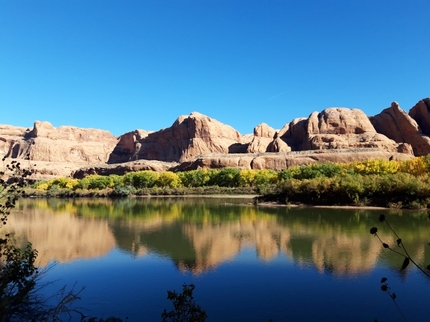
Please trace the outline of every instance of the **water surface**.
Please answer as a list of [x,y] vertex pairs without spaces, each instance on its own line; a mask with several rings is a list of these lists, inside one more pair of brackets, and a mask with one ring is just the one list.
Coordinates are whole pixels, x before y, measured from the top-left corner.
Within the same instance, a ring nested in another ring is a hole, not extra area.
[[[401,258],[382,248],[381,243],[369,233],[370,226],[378,226],[383,240],[394,247],[395,237],[377,219],[381,210],[357,210],[252,206],[249,199],[224,198],[152,198],[111,200],[103,199],[62,200],[58,199],[22,199],[8,226],[13,228],[17,242],[31,241],[39,253],[39,265],[45,267],[55,263],[45,274],[43,281],[56,281],[43,289],[46,294],[51,294],[64,285],[78,289],[85,287],[79,304],[86,314],[102,317],[115,316],[132,321],[159,321],[163,309],[171,309],[166,290],[180,290],[183,283],[195,283],[195,299],[208,314],[208,321],[358,321],[402,321],[401,316],[388,295],[380,290],[380,279],[387,276],[389,284],[397,296],[397,301],[409,321],[421,321],[430,315],[429,280],[411,266],[400,274]],[[384,213],[418,262],[424,266],[430,263],[429,243],[430,235],[430,224],[425,211]]]

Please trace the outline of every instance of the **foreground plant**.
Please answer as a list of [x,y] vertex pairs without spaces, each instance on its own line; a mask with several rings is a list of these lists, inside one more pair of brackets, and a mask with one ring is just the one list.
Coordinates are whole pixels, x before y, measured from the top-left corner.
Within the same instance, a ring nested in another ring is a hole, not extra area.
[[[372,227],[369,232],[374,236],[378,238],[384,248],[389,250],[402,257],[403,258],[403,262],[401,266],[400,271],[404,271],[409,265],[411,263],[417,267],[423,274],[430,278],[430,274],[425,270],[411,257],[402,240],[386,219],[386,215],[382,214],[379,217],[379,222],[385,223],[395,236],[397,246],[400,250],[395,249],[383,241],[378,234],[378,227]],[[381,290],[387,293],[394,303],[402,317],[404,321],[408,321],[407,320],[402,311],[396,300],[397,297],[395,293],[392,291],[387,282],[387,278],[383,277],[381,280]],[[426,269],[429,270],[430,269],[430,265],[427,265]],[[377,322],[377,320],[374,321]]]
[[206,312],[197,304],[196,304],[193,296],[193,292],[196,287],[192,284],[183,284],[182,292],[179,294],[174,291],[167,291],[168,295],[167,298],[173,302],[174,309],[168,312],[165,309],[161,316],[163,322],[171,321],[174,322],[187,322],[191,321],[196,322],[202,322],[206,320],[207,316]]
[[402,311],[396,300],[397,297],[395,293],[393,292],[392,291],[387,282],[387,278],[383,277],[381,280],[381,289],[382,291],[387,293],[389,297],[390,297],[397,308],[399,312],[404,320],[404,321],[408,321],[407,320]]
[[62,321],[61,316],[71,317],[71,313],[77,313],[84,319],[83,314],[74,307],[74,302],[80,299],[81,291],[77,292],[73,289],[67,290],[65,286],[54,295],[58,300],[57,305],[48,305],[45,299],[40,296],[40,291],[45,286],[38,283],[42,273],[35,263],[37,256],[37,250],[33,249],[32,244],[28,242],[22,249],[14,243],[13,236],[5,230],[10,212],[14,209],[19,198],[32,173],[31,169],[22,169],[18,161],[14,161],[4,166],[4,170],[0,172],[0,227],[3,231],[0,235],[0,322],[29,321]]
[[[410,255],[401,239],[396,232],[391,226],[386,219],[386,217],[383,213],[379,217],[379,221],[386,224],[396,237],[396,242],[399,249],[395,249],[391,247],[381,239],[377,232],[378,232],[378,228],[373,226],[370,230],[371,234],[378,238],[384,248],[389,250],[402,257],[403,261],[400,271],[402,271],[406,269],[411,262],[414,265],[425,275],[430,278],[430,274],[419,265]],[[430,270],[430,265],[427,265],[427,270]]]
[[[12,243],[12,239],[10,233],[3,233],[0,238],[0,317],[1,321],[7,321],[22,320],[31,317],[32,313],[30,309],[32,300],[30,295],[35,286],[35,282],[38,271],[35,262],[37,255],[37,251],[33,249],[30,242],[23,249],[19,248]],[[15,206],[18,199],[22,192],[22,189],[31,171],[21,169],[20,163],[13,161],[4,168],[0,173],[0,228],[4,228],[7,223],[8,217],[11,211]]]

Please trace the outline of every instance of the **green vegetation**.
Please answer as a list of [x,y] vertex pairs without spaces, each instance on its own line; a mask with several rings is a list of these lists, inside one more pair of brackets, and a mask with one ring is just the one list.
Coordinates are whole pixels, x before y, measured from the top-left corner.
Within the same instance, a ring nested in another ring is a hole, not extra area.
[[341,164],[329,163],[317,163],[304,166],[296,166],[277,172],[270,170],[232,169],[234,168],[196,170],[185,172],[172,172],[168,171],[160,173],[148,170],[129,173],[123,176],[113,175],[108,176],[92,175],[80,180],[68,178],[57,178],[52,180],[39,182],[26,190],[26,194],[38,196],[73,197],[87,196],[92,197],[107,197],[137,195],[244,194],[260,194],[257,202],[271,201],[287,204],[342,205],[361,206],[378,206],[394,208],[426,208],[430,203],[429,175],[430,171],[430,155],[405,161],[385,160],[379,159]]

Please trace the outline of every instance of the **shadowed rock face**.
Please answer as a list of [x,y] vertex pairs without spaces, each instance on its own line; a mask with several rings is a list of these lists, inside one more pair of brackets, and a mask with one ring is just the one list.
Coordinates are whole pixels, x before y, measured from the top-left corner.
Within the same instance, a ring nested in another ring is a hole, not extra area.
[[[299,165],[322,161],[314,156],[298,158],[284,158],[283,154],[293,151],[338,150],[348,154],[351,149],[375,149],[389,154],[388,158],[403,159],[430,153],[430,99],[426,98],[420,101],[412,108],[409,115],[400,109],[397,103],[393,103],[390,108],[384,110],[379,114],[369,118],[360,109],[336,108],[328,108],[319,113],[314,111],[308,118],[298,118],[288,123],[278,131],[263,123],[256,126],[253,134],[242,135],[230,126],[196,112],[192,113],[188,116],[181,116],[169,127],[156,132],[137,130],[126,133],[117,139],[107,131],[92,129],[84,129],[68,126],[54,127],[48,122],[35,122],[34,127],[30,129],[5,125],[0,125],[0,157],[4,156],[15,159],[30,159],[36,171],[36,177],[69,176],[81,169],[79,176],[97,173],[105,174],[122,173],[144,169],[152,169],[159,171],[185,169],[204,167],[214,168],[229,167],[259,169],[267,168],[277,170],[293,165]],[[326,159],[335,163],[356,158],[356,152],[348,156],[332,155]],[[375,150],[361,155],[371,158],[375,157]],[[119,168],[113,164],[122,164]],[[255,154],[264,154],[256,157]]]
[[276,131],[265,123],[262,123],[254,128],[254,136],[247,149],[246,153],[261,153],[268,152],[268,147],[273,141],[276,134]]
[[[407,143],[412,146],[413,152],[416,156],[427,155],[430,151],[430,138],[422,133],[420,127],[416,121],[404,111],[399,106],[396,102],[393,102],[390,108],[385,109],[379,114],[369,118],[378,133],[383,134],[389,138],[399,143]],[[426,105],[424,103],[416,105]],[[414,111],[418,112],[418,108]],[[424,122],[421,123],[425,126]]]
[[409,115],[416,121],[425,135],[430,135],[430,98],[426,98],[426,99],[421,100],[409,111]]

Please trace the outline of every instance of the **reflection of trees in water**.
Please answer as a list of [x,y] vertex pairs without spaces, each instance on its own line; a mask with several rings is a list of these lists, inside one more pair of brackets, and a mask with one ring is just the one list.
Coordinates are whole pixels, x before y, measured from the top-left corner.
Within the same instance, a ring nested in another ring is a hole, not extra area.
[[[307,208],[303,209],[290,209],[283,207],[268,208],[229,204],[225,199],[158,198],[113,200],[105,199],[64,201],[58,200],[47,202],[38,200],[34,203],[27,201],[27,206],[21,204],[21,211],[28,215],[38,211],[42,220],[39,224],[34,217],[31,225],[40,229],[23,228],[22,233],[36,235],[30,237],[36,249],[49,249],[47,238],[43,239],[45,244],[38,246],[37,236],[49,236],[58,254],[63,253],[63,257],[56,255],[57,260],[68,260],[82,256],[97,256],[113,247],[115,242],[118,247],[136,256],[152,252],[171,258],[181,270],[191,271],[197,274],[217,266],[233,258],[245,247],[254,247],[260,260],[269,261],[281,253],[285,254],[301,265],[315,266],[321,273],[329,271],[335,274],[354,274],[368,271],[373,268],[381,252],[381,246],[369,236],[368,230],[375,222],[380,211],[367,211]],[[429,234],[428,227],[420,225],[424,216],[415,212],[410,215],[393,215],[392,223],[398,227],[403,240],[417,252],[415,257],[424,260],[429,256],[423,246]],[[398,259],[384,253],[383,260],[398,266]],[[67,241],[64,246],[53,239],[65,236]],[[61,214],[54,214],[50,207],[54,207]],[[49,212],[50,218],[43,219]]]

